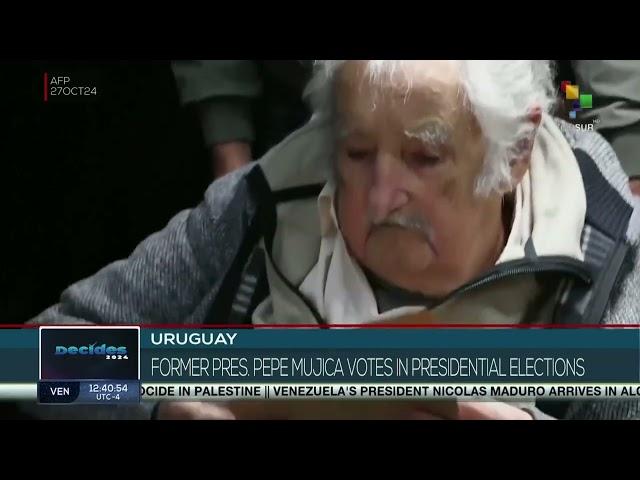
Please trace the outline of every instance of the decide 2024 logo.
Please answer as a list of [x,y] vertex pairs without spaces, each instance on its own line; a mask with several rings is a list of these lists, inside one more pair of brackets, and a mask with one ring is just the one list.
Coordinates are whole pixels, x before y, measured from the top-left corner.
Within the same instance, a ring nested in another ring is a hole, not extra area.
[[79,346],[67,346],[55,345],[55,355],[58,356],[104,356],[108,360],[128,360],[128,356],[127,347],[123,346],[107,346],[106,343],[96,346],[97,342],[95,343],[78,347]]
[[67,326],[41,326],[40,331],[40,381],[69,380],[91,380],[104,379],[113,380],[139,380],[140,359],[139,350],[140,346],[139,327]]

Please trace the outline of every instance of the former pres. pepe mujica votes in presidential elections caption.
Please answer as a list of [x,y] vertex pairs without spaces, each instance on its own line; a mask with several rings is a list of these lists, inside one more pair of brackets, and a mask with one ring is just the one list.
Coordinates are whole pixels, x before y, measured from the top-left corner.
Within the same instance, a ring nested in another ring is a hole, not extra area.
[[[385,320],[430,309],[440,323],[521,323],[564,322],[639,323],[640,272],[637,253],[640,221],[637,205],[613,150],[598,133],[581,131],[551,115],[555,94],[551,63],[544,61],[318,61],[309,89],[315,113],[309,122],[266,154],[261,160],[212,183],[199,207],[177,214],[162,231],[143,241],[128,259],[111,264],[94,275],[67,288],[59,302],[32,321],[43,323],[220,323],[229,322],[354,324]],[[606,403],[575,402],[568,406],[562,418],[640,418],[638,402]],[[459,405],[458,418],[542,418],[541,412],[533,407],[470,402]],[[205,403],[167,403],[154,410],[159,417],[234,418],[233,405]],[[152,406],[87,409],[85,415],[149,418]],[[265,279],[248,302],[236,294],[246,276],[237,270]],[[71,412],[53,407],[38,407],[41,416]],[[385,410],[384,416],[411,417],[415,412]],[[620,261],[603,262],[595,250]]]

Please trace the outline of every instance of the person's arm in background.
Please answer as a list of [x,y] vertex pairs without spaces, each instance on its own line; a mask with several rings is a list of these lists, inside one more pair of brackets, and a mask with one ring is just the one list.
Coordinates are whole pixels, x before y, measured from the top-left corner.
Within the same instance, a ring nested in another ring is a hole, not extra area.
[[591,93],[593,97],[593,108],[583,110],[581,119],[588,122],[599,119],[596,128],[612,145],[624,169],[631,179],[630,185],[634,194],[640,195],[640,60],[573,60],[572,64],[577,82],[582,93]]
[[262,85],[256,62],[251,60],[199,60],[195,61],[173,61],[172,66],[181,100],[184,105],[193,105],[197,108],[201,121],[205,141],[211,153],[214,177],[219,177],[248,163],[252,160],[251,144],[255,138],[252,114],[252,101],[262,93]]

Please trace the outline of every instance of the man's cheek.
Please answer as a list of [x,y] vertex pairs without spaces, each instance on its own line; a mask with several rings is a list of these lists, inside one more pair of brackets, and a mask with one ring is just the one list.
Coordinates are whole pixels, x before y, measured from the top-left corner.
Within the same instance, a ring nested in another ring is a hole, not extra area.
[[442,181],[440,186],[439,193],[441,198],[451,203],[454,203],[456,198],[457,187],[456,183],[455,178],[447,178]]
[[339,199],[337,213],[339,225],[349,253],[357,258],[361,258],[363,255],[366,238],[368,230],[368,223],[366,214],[362,213],[364,211],[360,201],[349,195],[349,191],[344,191],[339,194]]
[[345,157],[341,156],[337,163],[337,168],[336,168],[338,184],[339,188],[345,188],[352,187],[362,188],[367,185],[369,180],[371,167],[367,162],[354,162]]
[[443,175],[438,184],[436,190],[438,194],[438,204],[444,207],[448,206],[458,210],[467,208],[471,204],[473,204],[475,187],[475,177],[472,173],[467,171],[450,170]]

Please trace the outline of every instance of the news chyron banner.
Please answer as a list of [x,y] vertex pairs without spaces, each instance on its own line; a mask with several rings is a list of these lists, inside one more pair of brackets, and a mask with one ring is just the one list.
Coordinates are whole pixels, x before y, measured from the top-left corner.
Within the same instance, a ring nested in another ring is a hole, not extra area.
[[238,399],[456,399],[460,400],[629,398],[640,395],[640,330],[621,328],[610,329],[510,328],[419,328],[275,329],[243,330],[143,330],[141,342],[143,398],[162,399],[233,400]]
[[303,399],[427,399],[488,400],[549,399],[572,400],[606,398],[640,398],[640,329],[635,327],[601,328],[470,328],[466,327],[366,328],[234,328],[56,327],[0,328],[0,399],[37,400],[43,403],[70,404],[84,403],[111,404],[181,400],[213,401]]
[[40,327],[39,332],[39,367],[38,402],[48,404],[123,404],[140,402],[140,327]]

